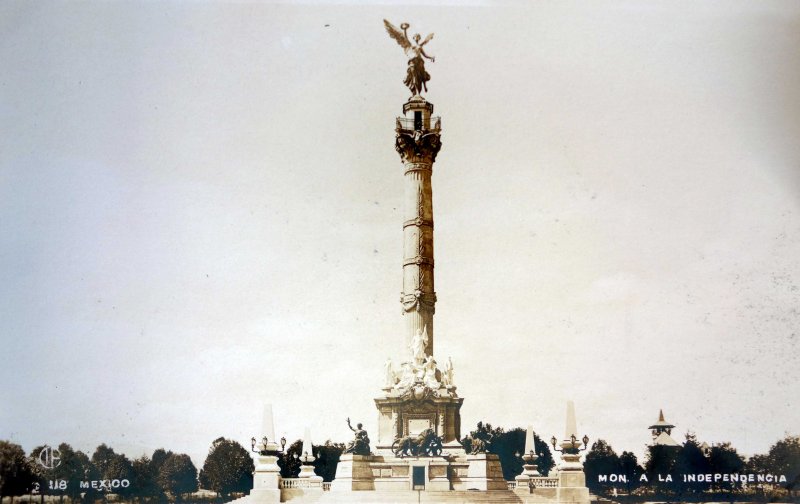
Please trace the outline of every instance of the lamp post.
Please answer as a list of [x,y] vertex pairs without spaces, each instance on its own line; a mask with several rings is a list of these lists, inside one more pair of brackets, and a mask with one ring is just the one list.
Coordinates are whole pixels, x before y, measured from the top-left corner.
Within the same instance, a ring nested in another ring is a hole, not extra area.
[[285,436],[279,440],[280,446],[270,436],[274,436],[272,429],[271,407],[265,409],[265,424],[269,424],[265,430],[268,434],[264,435],[259,443],[254,436],[251,440],[251,451],[257,454],[257,461],[254,474],[254,485],[250,495],[257,502],[280,502],[281,494],[281,483],[280,468],[277,464],[278,459],[284,451],[286,443]]
[[278,456],[281,452],[283,454],[286,443],[286,437],[281,437],[280,442],[281,445],[280,450],[275,442],[270,442],[266,435],[262,437],[261,441],[258,445],[255,437],[251,437],[251,451],[262,456]]
[[295,453],[295,458],[299,459],[302,463],[299,475],[300,478],[306,478],[310,480],[312,485],[319,485],[321,488],[322,481],[322,477],[315,474],[313,464],[316,459],[313,454],[313,447],[310,434],[310,429],[306,426],[302,446],[302,454],[298,457]]
[[524,469],[522,474],[531,477],[536,477],[540,476],[536,463],[538,459],[538,454],[533,450],[531,450],[523,454],[515,453],[516,456],[521,458],[526,463],[523,465]]
[[532,425],[528,425],[526,435],[525,450],[523,454],[515,453],[516,457],[521,457],[523,461],[523,473],[515,477],[517,484],[516,488],[518,492],[527,493],[532,491],[534,487],[534,480],[532,479],[540,476],[536,462],[538,458],[535,446],[535,435],[533,431]]
[[303,451],[302,455],[293,454],[293,457],[301,462],[301,467],[299,475],[300,478],[306,478],[315,476],[314,470],[313,463],[317,458],[312,455],[314,454],[307,451]]
[[581,440],[583,446],[582,448],[575,434],[571,434],[569,438],[564,440],[557,445],[557,440],[554,435],[551,439],[551,444],[554,450],[561,453],[562,462],[559,466],[559,470],[568,471],[582,471],[583,468],[580,462],[580,451],[587,450],[589,439],[585,434]]

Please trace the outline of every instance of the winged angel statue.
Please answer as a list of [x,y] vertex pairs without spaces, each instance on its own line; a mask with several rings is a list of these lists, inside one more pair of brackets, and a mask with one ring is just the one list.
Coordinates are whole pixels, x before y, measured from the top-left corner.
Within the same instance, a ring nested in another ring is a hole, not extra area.
[[385,28],[389,34],[403,49],[408,58],[408,66],[407,75],[404,83],[410,90],[412,95],[419,94],[423,90],[427,92],[426,82],[430,79],[430,75],[426,72],[424,58],[434,62],[435,58],[426,54],[423,47],[434,37],[433,33],[430,34],[420,43],[421,36],[416,33],[413,37],[414,42],[412,43],[408,36],[407,31],[410,25],[402,22],[399,29],[384,19]]

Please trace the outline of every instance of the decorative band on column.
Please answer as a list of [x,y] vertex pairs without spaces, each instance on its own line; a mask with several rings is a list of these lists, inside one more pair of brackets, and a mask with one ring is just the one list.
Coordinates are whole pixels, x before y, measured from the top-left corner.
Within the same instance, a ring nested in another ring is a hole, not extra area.
[[406,294],[401,292],[401,303],[405,312],[409,312],[413,310],[418,310],[423,307],[429,309],[432,313],[435,309],[435,305],[437,298],[435,293],[424,293],[417,291],[414,293]]
[[405,164],[405,170],[404,174],[407,174],[411,172],[423,172],[427,171],[432,173],[432,163],[426,162],[411,162]]
[[408,220],[404,222],[403,227],[416,226],[420,227],[425,226],[432,228],[435,226],[432,220],[425,219],[420,217],[417,218]]
[[419,255],[412,258],[408,258],[404,259],[403,266],[414,265],[427,265],[434,268],[434,262],[433,258],[426,257]]

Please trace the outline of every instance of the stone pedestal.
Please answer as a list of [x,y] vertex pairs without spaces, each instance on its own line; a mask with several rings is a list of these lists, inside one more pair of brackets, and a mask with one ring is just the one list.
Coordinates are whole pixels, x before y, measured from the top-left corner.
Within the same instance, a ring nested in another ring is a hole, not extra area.
[[460,485],[467,490],[507,490],[507,484],[504,478],[498,455],[487,453],[481,454],[467,455],[466,458],[468,464],[467,475],[465,478],[461,478]]
[[[413,476],[415,468],[423,471],[423,483],[424,491],[448,491],[452,489],[451,475],[456,473],[451,467],[453,463],[444,457],[408,457],[404,458],[376,455],[365,457],[346,455],[340,461],[337,470],[336,479],[332,482],[331,491],[366,490],[374,490],[380,492],[401,492],[413,490]],[[466,476],[467,465],[465,461],[463,476]]]
[[443,451],[457,456],[465,454],[459,442],[461,425],[460,410],[464,398],[446,396],[446,392],[442,392],[443,397],[437,395],[428,389],[424,389],[422,397],[417,398],[411,393],[400,395],[387,394],[387,396],[374,399],[379,413],[378,430],[375,447],[378,454],[392,456],[391,447],[395,439],[417,434],[428,428],[432,428],[443,441]]
[[590,502],[589,491],[585,483],[585,474],[583,471],[583,466],[580,462],[580,455],[564,453],[562,456],[562,462],[559,466],[558,476],[558,489],[557,496],[559,503],[568,503],[587,504]]
[[[412,473],[415,467],[421,467],[424,471],[424,491],[449,491],[451,488],[450,481],[448,477],[448,464],[447,460],[436,458],[421,458],[407,461],[409,468]],[[409,489],[411,489],[411,479],[409,479]]]
[[516,493],[523,494],[527,494],[531,493],[530,476],[528,476],[523,473],[515,477],[516,486],[514,490]]
[[585,476],[582,471],[578,473],[563,472],[559,474],[559,485],[557,495],[558,503],[564,503],[589,504],[590,500],[589,490],[585,485]]
[[373,457],[368,455],[343,454],[340,458],[336,471],[336,475],[331,485],[331,492],[355,491],[368,490],[375,490],[373,471],[371,465]]
[[280,481],[281,483],[280,469],[277,463],[278,458],[275,456],[265,456],[259,455],[257,458],[257,464],[255,468],[253,489],[250,494],[249,502],[260,504],[273,503],[280,503],[281,497]]
[[[559,473],[563,471],[570,472],[583,472],[583,465],[580,461],[580,454],[568,453],[562,453],[561,461],[558,465],[558,469]],[[564,443],[562,443],[562,448],[564,447]]]
[[318,476],[315,474],[313,465],[309,464],[302,464],[300,472],[298,477],[308,479],[313,481],[314,480],[319,479],[319,481],[322,481],[322,477]]
[[[523,473],[515,477],[516,485],[515,489],[517,493],[532,493],[531,479],[540,476],[537,465],[535,463],[538,458],[535,452],[531,451],[522,457],[524,462],[523,469],[524,467]],[[531,437],[530,445],[533,446],[533,438]]]
[[560,471],[558,474],[559,483],[559,487],[569,488],[574,487],[585,487],[585,473],[582,471]]

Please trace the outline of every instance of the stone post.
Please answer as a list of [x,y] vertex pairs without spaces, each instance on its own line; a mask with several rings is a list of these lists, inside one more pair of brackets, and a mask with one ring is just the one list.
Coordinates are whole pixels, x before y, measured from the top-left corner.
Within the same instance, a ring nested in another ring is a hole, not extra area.
[[[250,494],[250,501],[258,504],[275,503],[279,503],[281,499],[281,492],[280,488],[281,482],[280,469],[277,463],[278,457],[270,455],[264,456],[259,454],[257,457],[257,464],[255,468],[254,477],[253,489]],[[273,447],[277,450],[277,444]]]
[[256,464],[253,479],[253,489],[250,494],[250,501],[258,504],[279,503],[281,498],[281,482],[280,469],[277,464],[279,448],[275,441],[273,412],[271,404],[265,404],[263,408],[262,431],[264,440],[256,446],[253,438],[254,450],[257,446]]
[[570,502],[578,504],[589,504],[589,491],[585,483],[585,474],[583,470],[583,465],[580,461],[579,442],[577,438],[576,418],[573,401],[568,401],[567,407],[565,439],[559,444],[562,450],[562,460],[558,467],[558,502]]
[[524,470],[522,474],[515,477],[517,484],[516,488],[519,493],[529,493],[531,490],[531,478],[540,476],[536,462],[538,458],[536,451],[534,434],[532,426],[528,425],[526,435],[525,452],[522,456],[524,463]]
[[409,347],[417,331],[427,331],[428,341],[425,350],[425,355],[433,355],[433,317],[436,299],[434,287],[433,213],[431,180],[433,163],[441,146],[439,118],[431,118],[434,106],[419,96],[413,96],[403,107],[404,117],[397,118],[396,148],[404,165],[405,189],[404,218],[403,290],[401,294],[401,301],[405,318],[405,348]]
[[313,454],[313,447],[310,435],[310,428],[306,427],[305,430],[302,449],[302,454],[300,458],[301,464],[302,462],[299,478],[304,478],[309,479],[312,485],[322,487],[322,482],[323,478],[317,475],[314,471],[313,462],[316,460]]

